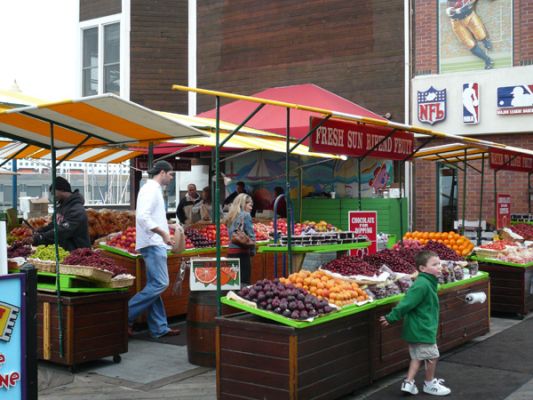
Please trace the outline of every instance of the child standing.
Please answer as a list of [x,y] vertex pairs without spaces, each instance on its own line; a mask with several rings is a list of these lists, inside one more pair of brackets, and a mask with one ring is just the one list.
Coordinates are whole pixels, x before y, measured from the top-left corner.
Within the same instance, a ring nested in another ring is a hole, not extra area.
[[411,360],[406,379],[402,382],[401,391],[415,395],[419,393],[415,381],[415,377],[423,360],[426,366],[425,379],[423,391],[431,395],[444,396],[450,394],[451,390],[443,384],[444,380],[435,378],[435,373],[439,352],[436,341],[439,317],[439,301],[437,293],[438,277],[441,272],[440,260],[437,254],[431,251],[420,251],[415,259],[419,274],[415,281],[402,300],[385,316],[380,317],[381,324],[385,327],[404,318],[402,333],[402,338],[408,342]]

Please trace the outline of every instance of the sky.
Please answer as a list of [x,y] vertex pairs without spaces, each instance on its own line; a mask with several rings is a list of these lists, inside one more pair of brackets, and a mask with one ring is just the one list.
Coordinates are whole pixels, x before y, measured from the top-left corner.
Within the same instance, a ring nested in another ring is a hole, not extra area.
[[77,97],[78,90],[75,85],[79,61],[79,56],[76,44],[79,39],[78,14],[78,1],[72,0],[0,0],[0,89],[10,89],[15,81],[24,94],[47,100],[58,100]]

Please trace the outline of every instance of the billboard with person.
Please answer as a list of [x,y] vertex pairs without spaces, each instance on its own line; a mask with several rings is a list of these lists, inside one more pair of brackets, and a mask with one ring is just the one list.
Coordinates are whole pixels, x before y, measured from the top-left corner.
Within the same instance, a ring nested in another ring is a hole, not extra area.
[[439,28],[438,42],[439,50],[439,71],[443,73],[507,67],[512,66],[513,46],[513,0],[439,0],[439,18],[438,22]]

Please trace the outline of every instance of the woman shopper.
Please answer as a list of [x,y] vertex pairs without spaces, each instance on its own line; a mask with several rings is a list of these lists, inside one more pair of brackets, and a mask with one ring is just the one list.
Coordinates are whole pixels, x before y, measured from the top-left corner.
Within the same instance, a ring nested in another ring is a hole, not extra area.
[[232,203],[226,218],[225,223],[228,228],[228,234],[231,239],[235,231],[242,230],[254,243],[253,247],[248,246],[244,247],[230,241],[228,249],[228,258],[240,258],[241,283],[250,283],[251,271],[251,256],[255,255],[255,235],[252,220],[251,213],[253,206],[253,199],[247,194],[243,193],[238,195]]

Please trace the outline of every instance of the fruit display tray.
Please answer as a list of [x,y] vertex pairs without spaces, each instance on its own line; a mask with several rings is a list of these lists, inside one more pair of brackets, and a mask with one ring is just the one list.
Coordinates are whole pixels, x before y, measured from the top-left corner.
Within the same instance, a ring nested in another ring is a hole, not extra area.
[[[119,291],[125,291],[129,288],[117,288],[95,287],[95,282],[78,277],[77,276],[61,274],[59,277],[60,289],[61,293],[99,293]],[[56,285],[57,277],[55,273],[42,272],[38,272],[37,282],[37,288],[39,291],[52,292],[56,292]]]
[[508,262],[496,259],[491,258],[487,258],[476,256],[472,256],[471,259],[475,261],[488,263],[490,264],[494,264],[513,267],[522,268],[528,268],[533,267],[533,262],[523,264]]
[[[323,316],[315,318],[313,321],[300,321],[291,319],[272,312],[252,307],[221,296],[221,303],[250,313],[258,316],[278,322],[282,324],[296,328],[306,328],[318,325],[333,320],[351,315],[380,306],[396,302],[398,302],[405,294],[399,294],[368,303],[361,306],[355,305],[349,305]],[[466,284],[488,279],[489,274],[485,272],[479,272],[476,276],[461,280],[441,285],[438,288],[439,291],[445,290]]]
[[[330,244],[311,246],[292,246],[291,251],[295,253],[320,252],[329,252],[344,251],[354,249],[367,248],[370,244],[370,242],[353,242],[355,243],[335,244]],[[288,246],[278,246],[270,245],[268,246],[259,246],[257,251],[260,253],[274,253],[279,252],[281,253],[288,252]]]

